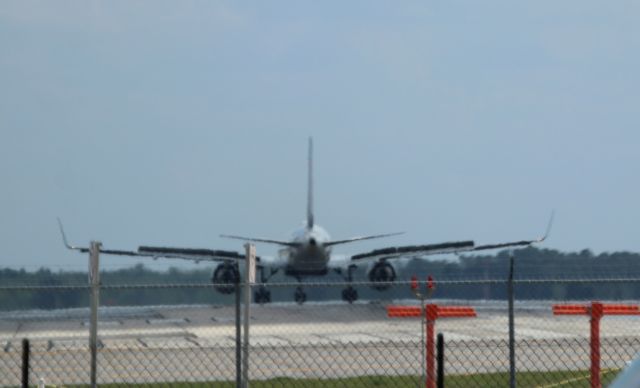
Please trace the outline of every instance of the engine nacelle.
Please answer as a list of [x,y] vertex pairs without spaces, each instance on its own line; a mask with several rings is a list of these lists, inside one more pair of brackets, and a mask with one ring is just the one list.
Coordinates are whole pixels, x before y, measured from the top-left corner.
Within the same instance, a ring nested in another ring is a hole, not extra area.
[[[395,281],[396,277],[396,272],[392,265],[384,261],[379,261],[373,266],[368,275],[369,279],[373,284],[370,286],[374,289],[381,291],[388,289],[392,285],[387,283]],[[375,284],[377,283],[383,283],[381,284]]]
[[235,290],[235,285],[239,280],[240,277],[238,269],[235,264],[227,263],[222,263],[217,266],[212,275],[211,279],[212,283],[216,284],[215,289],[219,292],[223,294],[232,294]]

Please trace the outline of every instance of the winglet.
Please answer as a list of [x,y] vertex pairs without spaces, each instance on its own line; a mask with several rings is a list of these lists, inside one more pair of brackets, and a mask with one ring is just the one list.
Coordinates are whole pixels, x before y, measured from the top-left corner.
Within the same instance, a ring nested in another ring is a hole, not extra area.
[[552,228],[555,214],[555,210],[552,210],[548,223],[545,233],[542,237],[537,240],[537,242],[542,242],[546,240],[550,233]]
[[86,248],[74,246],[69,244],[64,231],[63,225],[59,217],[57,217],[57,220],[60,232],[62,237],[63,243],[67,249],[74,250],[84,251],[88,251],[88,249]]

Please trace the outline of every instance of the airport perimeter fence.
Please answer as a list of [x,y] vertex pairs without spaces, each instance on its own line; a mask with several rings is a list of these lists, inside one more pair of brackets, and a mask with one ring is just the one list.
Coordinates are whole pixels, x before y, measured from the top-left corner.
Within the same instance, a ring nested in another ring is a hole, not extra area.
[[[351,304],[341,301],[345,283],[269,284],[272,302],[250,305],[248,376],[252,387],[317,387],[321,386],[380,387],[425,387],[425,331],[421,318],[397,318],[388,316],[388,307],[400,305],[420,306],[410,290],[410,281],[390,283],[385,291],[372,290],[380,283],[354,283],[360,299]],[[630,298],[626,290],[640,286],[640,279],[606,280],[514,280],[514,358],[510,360],[508,284],[505,280],[471,280],[437,281],[435,291],[427,302],[443,306],[472,307],[476,316],[437,318],[434,331],[444,335],[445,387],[509,387],[512,360],[518,387],[590,387],[592,364],[589,315],[554,315],[555,304],[589,306],[594,299],[618,305],[636,306],[640,301]],[[236,306],[234,294],[222,295],[210,284],[176,284],[172,285],[101,285],[98,320],[97,384],[107,386],[234,387],[237,380]],[[42,381],[47,386],[89,386],[91,375],[89,286],[3,286],[0,290],[0,386],[21,386],[22,339],[30,340],[29,381],[32,387]],[[598,376],[604,386],[640,351],[640,318],[630,306],[629,315],[605,315],[600,322],[600,371]],[[170,299],[170,295],[184,294],[210,295],[212,303],[196,304],[188,297]],[[166,295],[172,304],[143,305],[149,295]],[[140,305],[123,305],[118,302],[123,294],[139,296]],[[300,285],[306,293],[306,302],[301,305],[293,302],[293,296]],[[61,296],[75,302],[73,309],[57,303]],[[19,308],[23,305],[40,304],[43,309]],[[253,285],[252,294],[260,289],[261,285]]]

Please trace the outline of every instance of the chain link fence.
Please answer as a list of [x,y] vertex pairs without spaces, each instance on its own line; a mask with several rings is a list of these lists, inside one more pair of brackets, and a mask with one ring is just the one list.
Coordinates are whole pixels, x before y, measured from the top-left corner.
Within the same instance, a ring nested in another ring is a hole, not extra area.
[[[390,318],[386,307],[393,305],[420,305],[410,291],[408,282],[396,282],[383,292],[373,290],[375,283],[354,283],[361,299],[351,304],[340,300],[346,283],[269,284],[273,303],[251,304],[248,378],[254,387],[374,386],[409,387],[424,386],[425,373],[424,326],[420,318]],[[97,383],[106,386],[198,386],[231,387],[236,385],[236,311],[234,294],[222,295],[210,284],[180,284],[176,285],[102,285],[98,324]],[[9,301],[0,306],[0,386],[21,386],[22,339],[29,338],[31,346],[29,370],[30,384],[35,385],[42,379],[47,386],[88,386],[90,378],[89,322],[89,286],[25,287],[0,287],[0,300]],[[611,291],[622,284],[638,287],[640,279],[619,280],[515,280],[515,362],[517,387],[590,387],[590,318],[586,315],[553,315],[553,305],[567,303],[589,305],[592,300],[634,305],[638,300],[626,300],[622,291],[614,298]],[[444,361],[446,387],[509,386],[509,317],[505,280],[438,281],[430,303],[449,306],[469,306],[475,309],[476,317],[437,319],[434,330],[445,335]],[[640,315],[605,315],[600,321],[600,378],[605,386],[640,350]],[[143,304],[144,295],[172,295],[170,294],[210,296],[211,303],[194,304],[191,298],[172,298],[172,305]],[[307,302],[301,305],[292,302],[294,293],[301,285],[307,294]],[[576,287],[590,290],[587,298],[568,298]],[[124,294],[140,296],[140,305],[120,302]],[[541,293],[551,290],[555,298],[540,299]],[[31,306],[41,304],[40,308],[20,308],[21,304]],[[51,301],[70,300],[69,305]]]

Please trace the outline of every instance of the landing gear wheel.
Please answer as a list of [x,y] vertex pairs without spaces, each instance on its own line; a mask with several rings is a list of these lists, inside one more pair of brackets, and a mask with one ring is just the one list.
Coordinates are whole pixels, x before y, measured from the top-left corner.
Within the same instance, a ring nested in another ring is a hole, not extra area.
[[351,286],[349,286],[342,291],[342,299],[347,302],[351,304],[352,303],[358,299],[358,294],[356,289]]
[[306,294],[303,290],[302,287],[297,287],[295,292],[294,295],[294,300],[300,305],[302,305],[306,300]]
[[268,290],[264,287],[260,287],[255,291],[254,295],[254,299],[255,303],[261,304],[270,303],[271,301],[271,294],[269,290]]

